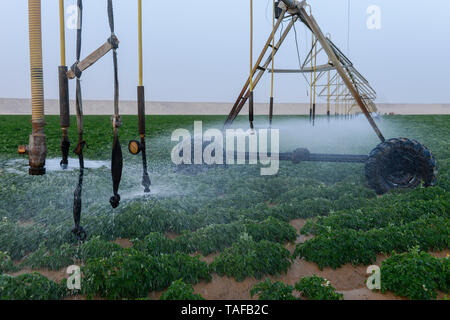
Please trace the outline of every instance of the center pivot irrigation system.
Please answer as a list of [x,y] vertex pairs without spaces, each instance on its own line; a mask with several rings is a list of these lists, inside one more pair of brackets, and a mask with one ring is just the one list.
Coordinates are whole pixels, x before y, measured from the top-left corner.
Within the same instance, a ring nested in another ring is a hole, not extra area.
[[[364,114],[381,142],[369,155],[321,154],[313,154],[303,147],[292,152],[279,154],[279,159],[292,161],[296,163],[307,161],[366,163],[366,176],[369,186],[379,194],[383,194],[394,188],[415,188],[423,182],[424,186],[430,186],[436,184],[437,174],[436,161],[429,150],[417,141],[404,138],[386,140],[371,115],[377,110],[374,101],[376,94],[368,82],[356,69],[353,64],[331,40],[329,35],[324,35],[311,12],[311,8],[305,1],[289,0],[273,1],[273,29],[257,61],[253,65],[253,0],[250,0],[251,15],[250,20],[250,74],[225,122],[224,129],[230,127],[248,100],[250,129],[254,129],[254,111],[253,90],[266,72],[271,73],[271,92],[269,114],[269,121],[272,126],[274,106],[274,73],[298,73],[304,76],[310,87],[310,120],[314,126],[316,114],[316,97],[327,97],[327,116],[330,121],[331,103],[335,104],[335,115],[343,114],[347,116],[360,112]],[[58,69],[59,75],[60,109],[62,168],[67,169],[70,144],[67,130],[70,126],[69,95],[68,81],[76,78],[76,112],[78,132],[78,140],[74,153],[78,156],[80,168],[78,183],[74,192],[73,214],[75,226],[72,231],[81,242],[86,238],[86,233],[81,225],[82,191],[84,168],[83,148],[87,146],[83,136],[83,112],[81,86],[81,74],[112,50],[114,73],[114,113],[112,117],[113,137],[111,169],[113,195],[109,201],[113,208],[118,207],[120,201],[119,188],[122,174],[123,158],[118,134],[121,123],[119,112],[119,85],[117,53],[119,42],[114,30],[113,0],[107,0],[107,13],[110,29],[110,36],[105,43],[81,61],[83,0],[77,0],[78,10],[78,23],[76,45],[76,61],[70,69],[66,66],[65,37],[64,0],[59,0],[60,9],[61,65]],[[32,131],[28,146],[19,146],[19,154],[28,154],[31,175],[45,175],[45,162],[47,151],[45,134],[41,22],[41,0],[28,0],[29,12],[29,33],[32,100]],[[147,168],[145,108],[145,99],[143,79],[142,24],[142,0],[138,0],[139,78],[137,90],[137,107],[140,141],[133,140],[128,143],[128,150],[135,155],[141,153],[143,170],[142,183],[145,192],[149,193],[151,184]],[[298,21],[302,22],[311,33],[311,48],[304,62],[299,64],[300,69],[281,70],[274,67],[275,56],[289,33]],[[277,31],[285,20],[290,21],[277,40]],[[317,60],[327,58],[323,64],[317,65]]]
[[[337,115],[339,111],[339,105],[343,100],[344,115],[355,113],[357,107],[365,116],[381,142],[369,155],[319,154],[311,154],[306,148],[300,148],[290,153],[279,153],[279,160],[290,160],[296,163],[307,161],[366,163],[366,176],[369,186],[379,194],[383,194],[394,188],[415,188],[423,181],[425,186],[430,186],[436,184],[437,174],[436,161],[429,150],[417,141],[404,138],[386,140],[371,115],[377,110],[374,101],[376,94],[368,82],[356,69],[353,64],[331,40],[329,36],[325,36],[311,13],[311,8],[306,1],[289,0],[273,1],[273,29],[255,64],[253,66],[253,0],[250,0],[250,35],[250,74],[225,122],[224,128],[228,128],[234,121],[248,100],[249,106],[249,116],[250,128],[254,129],[254,112],[253,91],[266,71],[271,73],[271,92],[269,112],[269,121],[272,126],[274,103],[273,93],[274,81],[274,73],[291,73],[310,74],[310,94],[311,98],[310,115],[310,120],[314,124],[316,112],[316,95],[327,97],[327,115],[329,120],[331,100],[335,99]],[[274,58],[290,32],[297,21],[301,21],[311,33],[312,45],[308,55],[299,70],[278,70],[274,68]],[[285,19],[290,21],[277,40],[275,35]],[[327,74],[326,85],[317,93],[318,81]],[[327,59],[325,63],[318,66],[317,61],[318,57],[321,52]]]

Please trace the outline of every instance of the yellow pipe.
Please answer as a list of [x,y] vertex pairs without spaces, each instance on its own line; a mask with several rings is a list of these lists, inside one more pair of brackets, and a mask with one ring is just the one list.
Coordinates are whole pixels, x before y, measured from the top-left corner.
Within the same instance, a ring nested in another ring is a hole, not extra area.
[[340,89],[339,81],[339,77],[338,73],[336,77],[337,85],[337,113],[339,116],[340,112],[340,103],[339,98],[340,100],[340,93],[339,91]]
[[[313,73],[310,73],[310,115],[312,114],[313,96]],[[312,37],[310,38],[312,39],[311,44],[312,44],[311,49],[311,58],[310,56],[311,62],[311,69],[313,69],[313,57],[314,39],[314,35],[315,34],[311,33]]]
[[[32,133],[29,139],[29,144],[26,148],[29,158],[29,162],[30,168],[29,173],[32,175],[40,175],[45,174],[45,160],[47,151],[46,142],[46,137],[44,131],[45,122],[44,115],[44,96],[43,73],[42,44],[41,19],[41,0],[28,0],[29,28],[30,61],[31,77],[32,115]],[[23,150],[23,146],[19,151]]]
[[317,75],[316,71],[317,63],[317,41],[315,41],[314,44],[314,88],[313,86],[314,91],[313,100],[313,104],[317,103],[316,102],[316,87]]
[[138,28],[139,48],[139,86],[143,86],[143,51],[142,30],[142,0],[138,0]]
[[275,0],[273,2],[273,22],[272,41],[272,51],[271,56],[272,64],[271,83],[271,98],[275,97],[274,96],[274,71],[273,73],[274,68],[274,64],[275,46],[275,18],[276,4]]
[[327,90],[327,114],[331,113],[330,112],[330,79],[331,81],[330,76],[331,72],[329,71],[328,72]]
[[253,0],[250,0],[250,92],[254,91],[253,90]]
[[60,27],[60,37],[61,57],[61,66],[65,66],[66,64],[66,58],[65,39],[65,24],[64,5],[64,0],[60,0],[59,3],[59,7]]
[[41,0],[28,0],[29,10],[29,32],[30,54],[31,79],[32,99],[32,121],[44,121],[44,99],[43,76],[42,47],[41,20]]

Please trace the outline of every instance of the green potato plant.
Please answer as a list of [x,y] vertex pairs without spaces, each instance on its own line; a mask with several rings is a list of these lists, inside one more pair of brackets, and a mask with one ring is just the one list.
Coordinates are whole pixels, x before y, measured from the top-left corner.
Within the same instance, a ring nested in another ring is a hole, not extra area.
[[440,290],[448,294],[450,287],[450,261],[448,257],[441,259],[436,258],[427,253],[415,248],[406,253],[398,254],[395,253],[381,264],[381,292],[391,291],[397,295],[416,300],[428,300],[437,298],[437,291]]
[[277,275],[288,270],[292,262],[289,251],[279,244],[265,240],[258,242],[254,241],[250,236],[243,236],[240,240],[234,243],[230,248],[226,248],[220,255],[216,257],[211,265],[211,270],[220,275],[226,275],[230,277],[234,277],[237,281],[242,281],[248,277],[253,277],[260,280],[264,275]]
[[310,277],[305,277],[295,284],[295,290],[299,292],[304,297],[310,300],[342,300],[344,299],[343,295],[337,292],[335,288],[331,286],[330,281],[318,276],[314,275]]
[[266,279],[266,280],[257,284],[251,289],[250,293],[252,297],[257,296],[259,300],[299,300],[292,294],[294,287],[283,283],[278,281],[273,283],[270,279]]
[[11,258],[7,252],[1,252],[0,250],[0,274],[4,273],[17,271],[17,267],[14,264]]
[[89,259],[82,269],[83,274],[82,285],[83,294],[91,298],[97,295],[110,299],[120,299],[127,298],[131,299],[144,298],[151,291],[162,290],[166,288],[174,281],[181,279],[188,283],[196,283],[202,280],[210,281],[211,278],[208,266],[205,262],[200,261],[198,257],[192,257],[186,254],[178,253],[168,255],[152,256],[145,253],[132,249],[113,252],[110,257]]
[[335,288],[331,286],[330,281],[314,275],[309,277],[304,277],[293,286],[287,285],[279,281],[273,282],[269,279],[266,280],[257,284],[251,289],[250,293],[252,297],[256,295],[258,296],[259,300],[300,300],[300,298],[296,298],[292,293],[295,291],[304,298],[310,300],[343,300],[343,295],[337,292]]
[[173,282],[169,287],[166,292],[161,295],[160,300],[188,300],[192,301],[199,300],[206,300],[199,294],[195,294],[192,285],[184,283],[181,279]]
[[32,274],[24,274],[14,277],[7,275],[0,275],[0,300],[59,300],[68,295],[67,289],[63,284],[59,284],[50,280],[38,273],[34,273]]

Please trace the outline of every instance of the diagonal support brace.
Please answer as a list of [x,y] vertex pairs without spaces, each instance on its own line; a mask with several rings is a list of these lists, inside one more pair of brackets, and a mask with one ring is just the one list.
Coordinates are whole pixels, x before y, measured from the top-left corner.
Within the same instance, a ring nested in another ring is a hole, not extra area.
[[84,71],[94,64],[113,49],[117,49],[119,45],[119,41],[117,37],[113,35],[101,46],[80,62],[75,63],[67,73],[68,79],[74,79],[75,77],[80,78],[83,71]]

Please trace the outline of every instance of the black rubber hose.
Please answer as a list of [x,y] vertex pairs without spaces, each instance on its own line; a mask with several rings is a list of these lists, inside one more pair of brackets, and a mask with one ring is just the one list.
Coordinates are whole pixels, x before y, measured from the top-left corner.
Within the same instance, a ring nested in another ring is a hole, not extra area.
[[141,145],[142,159],[143,171],[142,184],[144,188],[144,193],[149,193],[150,189],[151,181],[148,174],[147,162],[146,153],[146,148],[145,135],[146,131],[145,118],[145,90],[144,86],[137,86],[138,104],[138,112],[139,132],[141,139]]
[[[123,167],[123,157],[118,134],[118,128],[120,127],[119,104],[119,92],[118,69],[117,53],[116,48],[113,48],[114,81],[114,118],[113,120],[114,136],[112,152],[111,168],[111,172],[113,185],[113,195],[110,199],[110,203],[113,208],[117,208],[120,203],[120,196],[118,192],[121,180]],[[110,28],[111,36],[114,36],[114,18],[113,5],[112,0],[108,0],[108,17]]]
[[249,100],[249,117],[250,127],[253,131],[254,127],[254,96],[253,91],[250,91]]
[[[79,74],[76,83],[76,108],[77,116],[78,138],[77,148],[73,152],[78,155],[80,169],[78,183],[74,193],[73,217],[75,226],[72,232],[76,236],[79,241],[83,241],[86,239],[87,235],[81,224],[82,198],[82,189],[84,173],[84,164],[83,149],[86,143],[83,140],[83,116],[81,84],[79,77],[82,74]],[[77,1],[79,12],[79,23],[77,33],[76,58],[79,63],[81,54],[82,26],[82,19],[83,7],[82,0]]]
[[272,97],[270,97],[270,101],[269,114],[269,121],[270,127],[272,126],[273,116],[274,100],[274,98]]

